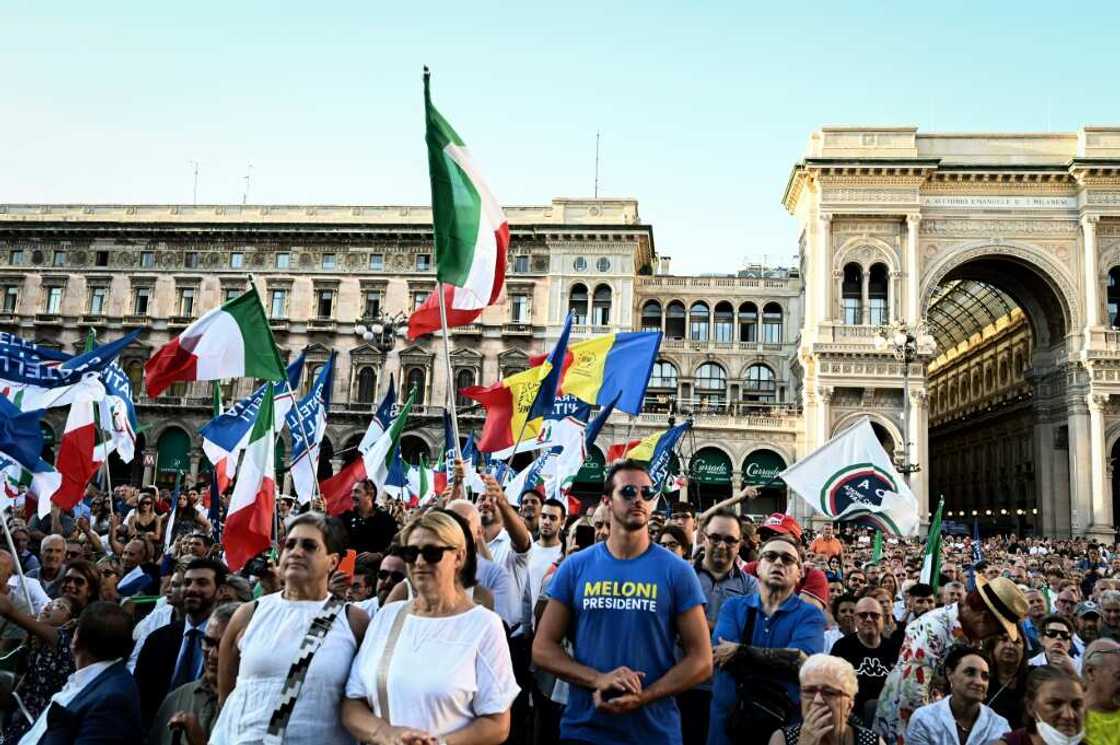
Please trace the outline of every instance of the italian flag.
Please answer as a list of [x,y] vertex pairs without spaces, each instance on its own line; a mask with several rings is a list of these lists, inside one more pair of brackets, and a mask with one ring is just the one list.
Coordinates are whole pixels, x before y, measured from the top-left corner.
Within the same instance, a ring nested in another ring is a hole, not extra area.
[[934,592],[938,592],[939,585],[941,558],[941,525],[943,503],[943,497],[939,502],[935,516],[931,522],[925,545],[920,581],[931,586]]
[[[502,291],[509,238],[509,226],[504,214],[483,180],[463,141],[432,104],[429,87],[429,73],[425,67],[424,82],[426,130],[432,198],[433,223],[437,276],[446,307],[448,327],[467,325],[477,319],[485,307],[496,302]],[[440,329],[439,296],[434,293],[410,316],[408,336],[413,339]]]
[[98,437],[92,402],[80,400],[71,404],[64,432],[60,440],[55,466],[61,477],[61,483],[50,500],[40,500],[38,510],[41,516],[49,514],[52,501],[64,510],[72,509],[83,497],[90,479],[102,464],[95,456]]
[[270,546],[276,495],[275,468],[275,439],[272,385],[263,398],[245,451],[229,506],[223,537],[228,565],[232,571],[239,571],[246,562]]
[[251,287],[246,293],[207,313],[189,326],[181,335],[167,343],[144,365],[148,395],[154,398],[175,382],[246,377],[281,381],[285,379],[285,369],[277,350],[265,312],[255,288]]

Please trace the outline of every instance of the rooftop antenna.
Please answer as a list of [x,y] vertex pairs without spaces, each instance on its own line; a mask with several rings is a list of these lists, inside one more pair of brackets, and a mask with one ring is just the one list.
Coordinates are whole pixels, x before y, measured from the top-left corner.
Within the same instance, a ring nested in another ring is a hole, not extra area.
[[596,131],[595,148],[595,167],[594,190],[594,198],[598,199],[599,183],[599,153],[600,135],[599,130]]
[[252,167],[252,165],[248,163],[247,172],[243,179],[245,184],[242,201],[242,205],[246,205],[249,191]]
[[192,201],[193,205],[197,206],[197,195],[199,171],[199,165],[198,161],[191,160],[190,163],[193,167],[193,180]]

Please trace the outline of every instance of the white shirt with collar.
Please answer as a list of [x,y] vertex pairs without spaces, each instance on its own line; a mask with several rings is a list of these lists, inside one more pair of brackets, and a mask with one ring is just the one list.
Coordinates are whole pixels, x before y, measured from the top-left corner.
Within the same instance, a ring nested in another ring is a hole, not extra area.
[[[905,733],[905,742],[909,745],[938,745],[942,743],[958,743],[959,739],[955,720],[950,708],[950,696],[934,703],[919,707],[913,712]],[[998,739],[1004,734],[1011,731],[1010,723],[985,704],[981,704],[979,716],[968,734],[967,740],[963,745],[984,745]]]
[[[1049,664],[1044,650],[1028,660],[1028,665],[1031,667],[1037,667]],[[1081,674],[1082,660],[1081,655],[1076,657],[1070,657],[1072,663],[1075,671],[1079,675]]]
[[174,608],[167,603],[166,597],[162,597],[157,601],[153,610],[139,622],[133,630],[134,645],[127,664],[130,673],[135,673],[135,669],[140,652],[148,636],[156,630],[171,623],[174,619]]
[[522,554],[515,551],[510,537],[507,530],[503,528],[487,545],[494,563],[504,567],[512,574],[515,586],[515,597],[520,598],[528,581],[528,574],[532,544]]
[[198,624],[193,624],[188,616],[184,616],[184,626],[182,638],[179,651],[176,657],[176,667],[172,673],[173,678],[178,667],[179,661],[183,659],[183,655],[186,650],[190,631],[196,628],[199,632],[199,652],[197,669],[191,673],[191,679],[195,680],[202,675],[204,664],[204,656],[201,650],[202,638],[205,634],[208,621],[208,617],[204,619]]
[[19,741],[19,745],[36,745],[46,732],[48,712],[53,704],[65,706],[75,699],[91,682],[112,665],[120,661],[120,658],[111,660],[93,663],[82,668],[71,674],[61,690],[54,694],[35,722],[25,735]]

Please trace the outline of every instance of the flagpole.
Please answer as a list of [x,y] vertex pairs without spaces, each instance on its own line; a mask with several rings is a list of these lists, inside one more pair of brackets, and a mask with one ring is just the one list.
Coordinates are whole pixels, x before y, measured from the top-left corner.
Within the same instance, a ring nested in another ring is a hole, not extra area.
[[32,603],[27,581],[23,571],[22,564],[9,527],[7,519],[0,519],[0,524],[2,524],[7,543],[16,568],[27,605],[27,611],[29,615],[34,615],[34,608]]
[[443,290],[444,282],[437,282],[436,290],[438,294],[438,299],[443,341],[443,354],[446,367],[448,384],[446,404],[450,413],[453,437],[454,438],[453,449],[455,460],[461,459],[459,433],[454,392],[454,377],[450,353],[449,329],[447,319],[446,304]]

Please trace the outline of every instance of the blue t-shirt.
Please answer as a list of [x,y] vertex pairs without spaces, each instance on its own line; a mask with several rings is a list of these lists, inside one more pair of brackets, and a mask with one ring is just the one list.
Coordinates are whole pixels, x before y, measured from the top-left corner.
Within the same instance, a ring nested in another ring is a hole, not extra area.
[[[635,559],[621,560],[612,556],[603,542],[566,557],[555,574],[548,595],[569,608],[574,624],[568,629],[577,662],[604,673],[622,666],[645,673],[642,686],[648,688],[677,663],[674,654],[677,642],[676,620],[679,615],[706,602],[693,568],[656,543]],[[672,697],[664,697],[628,714],[616,715],[597,711],[592,702],[592,690],[573,685],[561,723],[561,739],[648,745],[681,743],[679,712]]]

